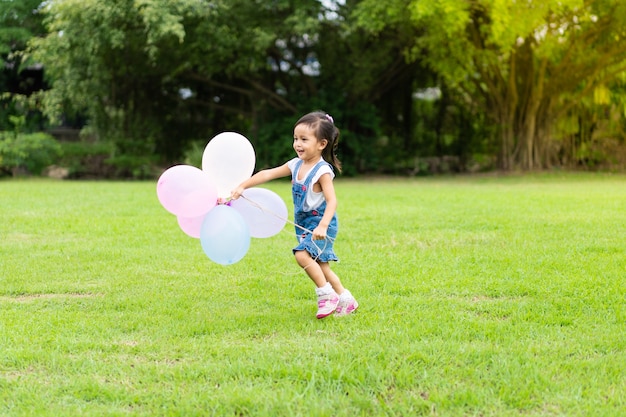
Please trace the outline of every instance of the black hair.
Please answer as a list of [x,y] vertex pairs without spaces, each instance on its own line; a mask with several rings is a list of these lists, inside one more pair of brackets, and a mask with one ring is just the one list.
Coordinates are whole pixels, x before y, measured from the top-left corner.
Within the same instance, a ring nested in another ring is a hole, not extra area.
[[308,126],[313,130],[317,140],[327,140],[327,146],[323,149],[322,154],[323,159],[330,163],[335,169],[341,173],[341,161],[336,157],[336,152],[338,145],[340,133],[339,129],[335,126],[333,118],[325,112],[319,111],[314,111],[303,116],[295,123],[294,127],[303,124]]

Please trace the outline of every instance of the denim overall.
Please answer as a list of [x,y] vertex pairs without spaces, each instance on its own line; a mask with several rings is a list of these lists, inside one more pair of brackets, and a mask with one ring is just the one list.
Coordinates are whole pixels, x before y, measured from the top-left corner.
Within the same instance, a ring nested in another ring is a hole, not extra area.
[[327,239],[312,241],[312,233],[304,230],[307,229],[312,232],[317,227],[323,216],[326,208],[326,200],[314,210],[308,212],[304,210],[304,204],[306,197],[307,190],[313,186],[312,179],[320,167],[324,164],[331,165],[324,161],[321,161],[314,166],[308,174],[303,184],[296,181],[299,170],[304,162],[300,159],[296,164],[292,174],[292,191],[294,206],[294,210],[295,230],[299,245],[293,249],[294,253],[301,250],[306,250],[317,261],[324,262],[335,261],[339,260],[333,250],[333,244],[337,235],[338,227],[337,214],[334,214],[327,230]]

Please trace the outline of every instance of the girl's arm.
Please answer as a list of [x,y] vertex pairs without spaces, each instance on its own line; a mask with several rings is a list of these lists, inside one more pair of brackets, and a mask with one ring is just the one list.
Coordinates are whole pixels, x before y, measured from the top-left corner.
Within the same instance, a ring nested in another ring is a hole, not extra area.
[[327,173],[322,175],[318,181],[322,189],[326,202],[326,208],[323,216],[319,224],[313,231],[313,240],[321,240],[326,238],[327,230],[336,211],[338,204],[331,175]]
[[291,175],[291,172],[286,162],[284,165],[273,168],[262,170],[258,172],[240,184],[238,187],[231,191],[231,199],[235,200],[243,194],[244,190],[264,183],[275,179]]

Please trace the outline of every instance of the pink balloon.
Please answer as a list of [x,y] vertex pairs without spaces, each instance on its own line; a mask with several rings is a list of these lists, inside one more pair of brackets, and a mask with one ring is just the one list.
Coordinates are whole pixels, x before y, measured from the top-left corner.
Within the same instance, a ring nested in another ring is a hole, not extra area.
[[179,226],[184,233],[193,238],[200,238],[202,224],[207,214],[200,215],[202,216],[192,218],[178,217],[177,218]]
[[251,188],[244,191],[243,196],[238,199],[231,202],[231,207],[238,211],[247,223],[250,230],[251,237],[260,238],[265,238],[270,237],[278,233],[284,228],[288,215],[287,208],[283,200],[275,193],[269,190],[262,188]]
[[187,165],[176,165],[166,170],[160,177],[157,184],[157,196],[160,202],[166,210],[180,217],[189,218],[199,217],[212,209],[217,204],[217,192],[216,188],[212,183],[208,175],[201,170],[195,167]]

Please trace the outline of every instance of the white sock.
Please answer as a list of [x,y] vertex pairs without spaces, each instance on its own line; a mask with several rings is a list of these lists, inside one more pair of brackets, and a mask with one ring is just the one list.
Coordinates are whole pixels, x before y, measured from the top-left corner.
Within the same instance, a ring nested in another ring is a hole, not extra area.
[[349,290],[345,289],[343,293],[340,295],[340,299],[346,300],[352,298],[354,298],[353,297]]
[[327,282],[325,286],[318,288],[315,289],[317,295],[320,296],[331,294],[334,291],[331,285]]

